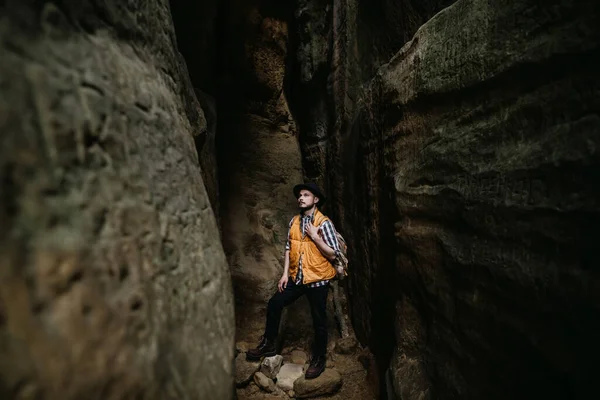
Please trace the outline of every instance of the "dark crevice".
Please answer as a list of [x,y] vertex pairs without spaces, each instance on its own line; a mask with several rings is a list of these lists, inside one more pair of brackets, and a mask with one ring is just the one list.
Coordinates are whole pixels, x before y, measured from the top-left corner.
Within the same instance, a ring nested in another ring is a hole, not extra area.
[[0,230],[0,239],[3,243],[9,233],[7,227],[12,226],[12,221],[15,216],[18,215],[19,207],[19,187],[16,182],[16,178],[15,174],[17,173],[16,166],[9,162],[5,162],[0,168],[0,182],[1,188],[0,197],[2,198],[3,206],[0,210],[0,223],[4,228]]
[[171,13],[174,24],[177,41],[177,46],[186,61],[188,71],[194,87],[214,96],[218,87],[217,70],[220,49],[218,31],[220,24],[218,14],[225,5],[227,1],[207,2],[190,2],[178,0],[170,0]]

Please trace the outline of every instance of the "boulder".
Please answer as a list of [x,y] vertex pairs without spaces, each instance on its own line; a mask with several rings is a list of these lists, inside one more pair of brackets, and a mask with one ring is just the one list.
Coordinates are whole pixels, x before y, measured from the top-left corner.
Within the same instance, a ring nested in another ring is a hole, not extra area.
[[264,374],[261,372],[256,372],[254,375],[254,382],[262,389],[270,393],[275,391],[276,387],[272,379],[268,377]]
[[335,369],[326,369],[320,376],[314,379],[306,379],[302,376],[294,382],[294,387],[293,389],[297,398],[307,398],[328,395],[336,393],[342,387],[342,377]]
[[296,364],[284,364],[277,375],[277,380],[276,385],[280,388],[285,391],[294,390],[294,382],[303,375],[303,366]]
[[282,365],[283,359],[282,355],[277,355],[272,357],[268,357],[264,359],[260,367],[260,371],[267,377],[271,379],[275,379]]
[[250,382],[254,375],[258,370],[260,366],[260,362],[251,362],[247,361],[244,353],[240,353],[235,360],[235,383],[237,387],[243,386]]

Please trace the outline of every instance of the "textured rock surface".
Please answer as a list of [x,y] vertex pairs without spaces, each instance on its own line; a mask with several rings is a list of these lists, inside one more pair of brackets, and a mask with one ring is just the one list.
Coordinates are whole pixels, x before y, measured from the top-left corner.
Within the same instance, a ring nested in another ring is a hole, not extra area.
[[[593,363],[600,353],[592,328],[598,316],[598,279],[593,238],[599,221],[600,195],[594,183],[598,177],[598,79],[596,75],[599,41],[598,10],[592,2],[553,1],[542,6],[533,1],[512,2],[460,1],[429,20],[384,69],[359,98],[365,102],[348,137],[343,138],[338,159],[357,158],[340,198],[347,199],[357,189],[367,196],[341,204],[345,232],[361,232],[360,241],[349,239],[361,268],[350,278],[354,319],[359,336],[372,347],[379,359],[394,347],[391,364],[396,394],[403,398],[503,398],[512,397],[583,398],[591,392]],[[396,344],[382,335],[395,323]]]
[[594,183],[599,177],[600,118],[598,114],[600,81],[597,77],[600,11],[592,2],[554,1],[539,7],[533,0],[507,3],[472,0],[459,2],[430,20],[381,72],[382,101],[391,101],[383,114],[386,172],[393,181],[398,219],[394,227],[399,249],[395,269],[404,294],[396,304],[398,349],[392,363],[397,392],[404,398],[418,398],[418,393],[408,394],[416,381],[431,381],[433,398],[496,398],[540,396],[547,398],[583,397],[592,390],[592,370],[600,351],[592,327],[599,318],[597,259],[593,237],[600,220],[600,193]]
[[255,373],[259,370],[260,366],[260,362],[250,362],[246,360],[246,356],[244,353],[240,353],[235,360],[235,382],[236,386],[243,386],[247,384],[253,377]]
[[273,380],[277,375],[282,365],[283,358],[280,354],[272,357],[266,357],[263,361],[261,365],[260,370],[264,375]]
[[302,376],[294,382],[294,393],[297,398],[306,398],[335,394],[342,386],[342,377],[335,369],[326,369],[319,377],[312,379],[306,379]]
[[266,376],[264,373],[260,372],[256,372],[254,376],[254,382],[262,389],[270,393],[275,391],[276,387],[272,379]]
[[60,2],[61,6],[46,2],[7,2],[0,7],[0,36],[2,55],[0,62],[0,129],[3,138],[0,153],[0,374],[0,398],[94,399],[98,398],[228,398],[232,392],[233,328],[231,286],[215,220],[203,183],[193,138],[207,128],[205,117],[189,83],[185,67],[174,48],[174,37],[167,1]]
[[296,29],[291,32],[291,41],[294,45],[294,56],[289,73],[291,77],[288,86],[288,95],[298,128],[298,135],[302,157],[303,173],[307,180],[313,181],[325,187],[327,140],[329,117],[327,99],[327,78],[329,65],[332,10],[332,2],[328,0],[297,0],[294,12],[293,25]]
[[[410,41],[422,24],[426,22],[438,12],[457,1],[455,0],[394,0],[358,1],[345,1],[350,5],[346,7],[356,7],[358,16],[355,26],[347,26],[348,30],[355,31],[356,41],[356,55],[361,80],[370,80],[382,64],[389,62],[392,56],[399,51],[404,44]],[[343,25],[348,25],[349,21],[345,21]]]

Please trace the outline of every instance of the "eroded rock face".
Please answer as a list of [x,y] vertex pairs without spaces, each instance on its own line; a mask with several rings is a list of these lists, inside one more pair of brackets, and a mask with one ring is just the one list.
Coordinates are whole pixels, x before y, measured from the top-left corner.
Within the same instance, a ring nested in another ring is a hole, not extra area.
[[85,1],[59,7],[51,3],[8,1],[0,12],[0,39],[3,47],[0,63],[0,129],[3,137],[0,159],[0,381],[0,397],[81,399],[86,398],[229,398],[232,392],[233,308],[230,280],[214,217],[201,176],[193,137],[206,128],[206,121],[175,47],[173,30],[166,1],[93,2]]
[[328,87],[327,80],[329,68],[332,10],[332,2],[328,0],[299,0],[296,4],[293,14],[293,21],[290,36],[294,51],[288,74],[291,76],[287,86],[290,102],[298,128],[298,135],[302,157],[303,173],[307,180],[315,182],[325,188],[328,125],[329,121],[329,109],[327,93]]
[[[505,398],[510,396],[579,397],[592,388],[591,368],[600,352],[591,328],[598,317],[598,277],[592,272],[595,256],[593,235],[599,222],[600,193],[594,186],[599,170],[600,119],[596,113],[600,83],[596,72],[599,46],[598,9],[589,2],[555,2],[537,8],[530,0],[503,4],[474,0],[458,2],[423,26],[412,41],[381,71],[383,99],[391,102],[384,114],[383,135],[391,151],[386,151],[386,172],[393,178],[398,219],[394,229],[399,248],[396,271],[405,293],[397,304],[399,350],[408,358],[395,362],[397,389],[403,393],[403,366],[416,356],[433,368],[427,375],[434,381],[435,397],[444,396]],[[420,318],[410,318],[415,308]]]
[[330,395],[335,393],[342,387],[342,377],[335,369],[326,369],[319,377],[312,379],[305,379],[303,375],[294,382],[294,393],[297,398],[306,398]]
[[260,362],[251,362],[247,361],[244,353],[241,353],[236,357],[235,362],[236,373],[235,374],[235,380],[236,386],[240,387],[246,385],[253,377],[255,373],[259,370],[260,366]]
[[[600,83],[595,73],[598,50],[598,12],[590,2],[552,2],[541,7],[528,0],[506,4],[472,0],[458,2],[423,25],[415,36],[381,71],[366,94],[375,101],[361,111],[353,132],[361,138],[358,153],[364,155],[363,181],[378,207],[368,212],[379,224],[370,237],[382,245],[376,259],[385,263],[355,279],[354,309],[380,321],[368,326],[357,317],[359,332],[373,332],[387,320],[395,320],[396,342],[391,364],[396,393],[403,398],[496,398],[542,396],[549,398],[582,397],[591,391],[593,362],[600,353],[591,329],[598,317],[597,278],[592,268],[600,195],[592,183],[597,179],[599,137],[596,96]],[[384,303],[364,302],[379,285],[387,286]],[[380,304],[394,304],[393,309],[376,307]],[[384,241],[393,232],[395,243]],[[360,211],[370,202],[357,203]],[[385,255],[390,246],[395,253]]]

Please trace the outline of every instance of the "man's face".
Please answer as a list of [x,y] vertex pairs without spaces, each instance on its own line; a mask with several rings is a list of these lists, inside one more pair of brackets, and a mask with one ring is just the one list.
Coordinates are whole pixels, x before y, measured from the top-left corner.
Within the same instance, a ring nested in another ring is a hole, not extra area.
[[299,193],[298,201],[298,205],[301,210],[307,210],[311,208],[316,204],[318,203],[319,199],[319,198],[315,196],[312,192],[303,189]]

